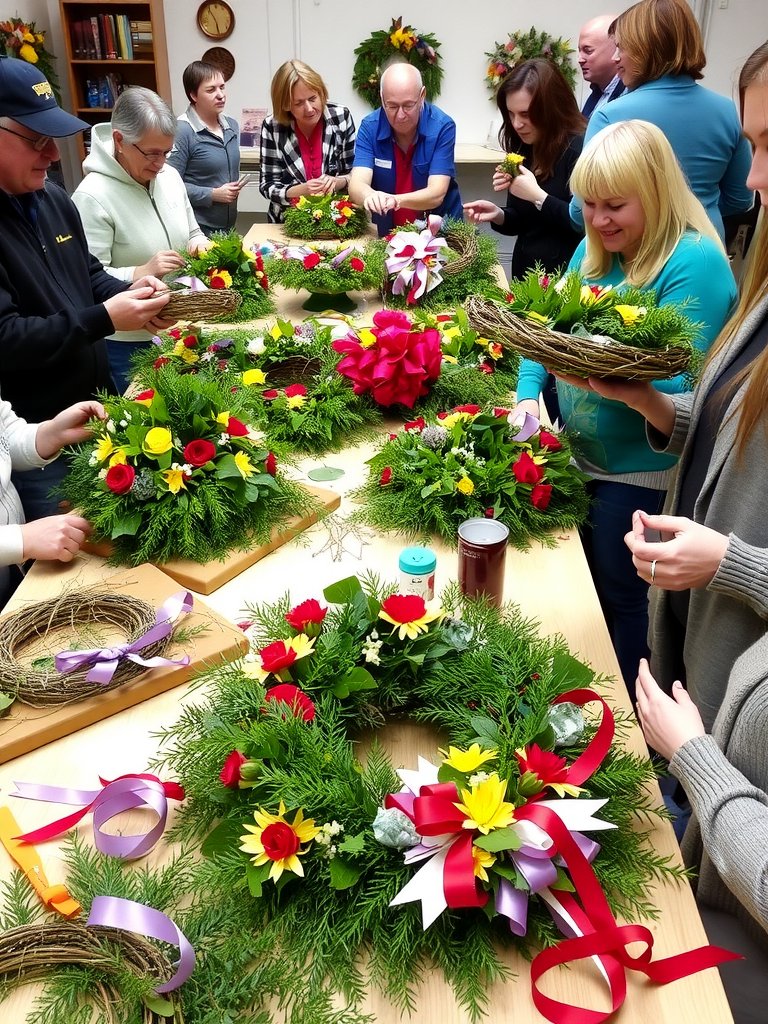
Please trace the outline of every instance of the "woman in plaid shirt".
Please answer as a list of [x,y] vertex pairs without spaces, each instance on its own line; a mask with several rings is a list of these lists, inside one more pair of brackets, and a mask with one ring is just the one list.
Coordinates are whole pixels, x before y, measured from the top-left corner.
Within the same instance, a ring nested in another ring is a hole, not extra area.
[[262,125],[260,145],[260,192],[270,203],[268,217],[271,223],[281,222],[292,199],[305,195],[325,195],[337,192],[347,193],[348,175],[353,163],[356,129],[348,108],[328,102],[327,88],[318,73],[301,61],[291,60],[283,64],[274,75],[271,87],[273,114],[267,117]]

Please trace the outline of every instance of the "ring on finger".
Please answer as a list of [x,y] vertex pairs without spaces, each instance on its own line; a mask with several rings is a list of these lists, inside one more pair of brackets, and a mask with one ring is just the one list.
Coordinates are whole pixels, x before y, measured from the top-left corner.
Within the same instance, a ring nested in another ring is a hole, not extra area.
[[650,570],[650,584],[654,585],[655,581],[655,577],[656,571],[657,560],[653,559],[651,563]]

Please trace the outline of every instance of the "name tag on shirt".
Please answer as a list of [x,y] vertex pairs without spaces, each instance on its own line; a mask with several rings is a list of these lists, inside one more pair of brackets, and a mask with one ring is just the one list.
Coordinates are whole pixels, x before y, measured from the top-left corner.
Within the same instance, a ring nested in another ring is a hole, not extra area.
[[378,158],[374,158],[374,162],[375,166],[384,169],[392,169],[392,161]]

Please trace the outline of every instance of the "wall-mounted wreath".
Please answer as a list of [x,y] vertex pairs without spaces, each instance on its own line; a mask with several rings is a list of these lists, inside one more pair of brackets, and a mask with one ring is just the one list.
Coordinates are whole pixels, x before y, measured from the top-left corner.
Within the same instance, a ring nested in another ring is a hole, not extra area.
[[576,71],[569,57],[574,51],[569,41],[561,38],[554,39],[545,32],[538,32],[533,26],[527,33],[518,31],[510,33],[507,42],[495,42],[493,50],[485,54],[489,59],[485,75],[486,84],[494,97],[502,81],[516,65],[523,61],[538,58],[550,59],[562,73],[572,89],[575,85]]
[[375,31],[355,49],[356,61],[354,66],[352,83],[356,92],[374,108],[380,106],[379,85],[381,73],[386,63],[395,57],[406,61],[419,69],[426,91],[427,100],[432,101],[439,95],[443,74],[438,51],[440,44],[434,35],[418,32],[411,26],[402,24],[402,17],[393,20],[390,29]]

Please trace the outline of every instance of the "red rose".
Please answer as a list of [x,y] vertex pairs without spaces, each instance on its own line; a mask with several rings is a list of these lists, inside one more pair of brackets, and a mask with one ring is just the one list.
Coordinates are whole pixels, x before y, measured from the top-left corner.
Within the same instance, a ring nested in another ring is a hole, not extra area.
[[242,778],[240,769],[242,765],[247,759],[239,750],[233,750],[227,757],[221,770],[219,775],[219,779],[226,788],[237,789]]
[[136,395],[133,401],[138,402],[148,402],[152,400],[155,394],[154,389],[148,389],[143,391]]
[[542,468],[536,464],[532,458],[527,452],[523,452],[512,466],[513,473],[518,482],[528,484],[536,484],[542,479],[544,472]]
[[265,701],[273,701],[285,703],[291,708],[295,717],[302,717],[304,721],[312,721],[315,717],[315,707],[313,702],[303,691],[291,684],[280,684],[269,689],[265,695]]
[[283,390],[287,398],[297,396],[307,396],[307,388],[302,384],[291,384]]
[[398,434],[394,433],[390,433],[388,436],[388,440],[392,441],[397,439]]
[[321,256],[316,252],[311,252],[303,258],[303,267],[308,270],[313,268],[321,262]]
[[215,275],[209,278],[209,287],[213,289],[226,289],[227,287],[226,283],[223,278],[217,275]]
[[494,407],[493,412],[494,416],[501,418],[502,417],[507,417],[511,411],[510,409],[501,407]]
[[479,371],[487,374],[491,374],[495,373],[495,368],[493,364],[486,361],[479,365]]
[[407,432],[412,430],[421,432],[425,427],[426,423],[423,417],[418,417],[417,419],[405,423],[403,429],[403,430]]
[[268,474],[275,476],[277,468],[277,460],[273,452],[270,451],[266,457],[264,464],[264,468]]
[[248,432],[248,427],[241,421],[233,417],[230,417],[227,426],[226,433],[231,436],[238,437],[247,436]]
[[272,861],[281,861],[294,855],[300,847],[299,837],[291,826],[285,822],[278,821],[267,825],[261,833],[261,840],[265,855]]
[[365,270],[365,263],[361,258],[357,257],[352,257],[349,262],[351,269],[359,272]]
[[443,420],[447,418],[449,414],[448,412],[442,411],[443,412],[438,412],[436,418],[440,420]]
[[321,606],[316,599],[308,599],[289,611],[285,616],[286,621],[299,633],[304,633],[317,636],[320,631],[320,627],[327,613],[328,609]]
[[485,518],[494,518],[495,514],[494,508],[490,507],[485,509],[484,514]]
[[193,466],[200,467],[213,460],[216,454],[216,449],[213,443],[204,439],[198,439],[190,442],[184,447],[183,452],[185,461]]
[[153,363],[153,368],[158,369],[170,363],[170,358],[165,356],[159,356]]
[[481,410],[481,406],[474,404],[465,404],[463,405],[455,406],[453,412],[466,413],[472,415],[478,414]]
[[169,336],[175,340],[179,340],[181,337],[181,330],[178,328],[172,328],[167,332]]
[[278,640],[266,646],[259,651],[259,655],[263,671],[270,673],[276,673],[283,669],[288,668],[296,659],[296,653],[294,649],[287,647],[283,640]]
[[505,298],[507,302],[511,303],[515,301],[515,297],[513,293],[512,292],[508,292],[505,294]]
[[531,495],[531,502],[534,507],[542,511],[546,509],[550,503],[552,491],[552,485],[539,483],[532,488]]
[[116,494],[120,495],[125,494],[130,491],[133,486],[135,478],[135,471],[132,466],[125,464],[118,464],[108,469],[105,479],[105,483],[109,490]]
[[542,429],[539,434],[540,446],[548,448],[553,452],[561,450],[562,444],[557,436],[547,431]]
[[193,334],[189,334],[182,339],[183,344],[187,348],[195,348],[198,344],[198,340],[197,336]]
[[380,486],[386,486],[391,482],[392,478],[392,471],[391,467],[385,467],[382,472],[380,478]]
[[276,399],[279,395],[278,390],[274,389],[270,389],[263,392],[262,395],[263,399],[270,401]]

